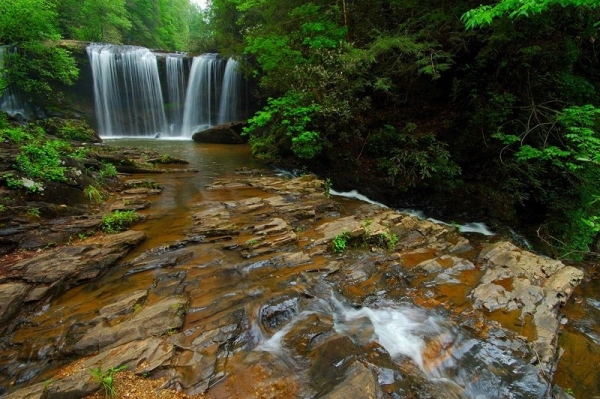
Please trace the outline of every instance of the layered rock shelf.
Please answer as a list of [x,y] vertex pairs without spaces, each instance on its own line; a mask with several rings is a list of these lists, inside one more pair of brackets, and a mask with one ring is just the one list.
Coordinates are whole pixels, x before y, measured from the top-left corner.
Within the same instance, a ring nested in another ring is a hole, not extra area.
[[[123,366],[143,378],[164,378],[163,387],[206,397],[403,397],[474,397],[494,388],[490,397],[545,397],[552,388],[551,377],[558,353],[557,338],[561,325],[569,321],[559,311],[584,276],[581,270],[519,248],[507,241],[476,242],[460,234],[456,228],[413,217],[390,209],[326,195],[324,182],[311,175],[286,180],[263,171],[215,181],[205,188],[212,193],[226,192],[229,200],[208,200],[197,203],[190,213],[184,239],[153,248],[133,257],[124,256],[146,236],[137,230],[108,236],[89,244],[60,247],[2,268],[0,279],[0,318],[3,335],[2,367],[10,385],[5,398],[80,397],[98,390],[89,370],[100,365],[104,370]],[[393,321],[402,315],[427,327],[416,337],[424,343],[416,356],[391,349],[375,320],[385,314]],[[133,189],[122,195],[139,196],[151,206],[155,191]],[[113,273],[113,288],[102,289],[93,282],[99,275]],[[20,367],[24,357],[36,364],[35,377],[26,377]],[[66,377],[56,365],[76,370]],[[460,373],[468,364],[470,376]]]

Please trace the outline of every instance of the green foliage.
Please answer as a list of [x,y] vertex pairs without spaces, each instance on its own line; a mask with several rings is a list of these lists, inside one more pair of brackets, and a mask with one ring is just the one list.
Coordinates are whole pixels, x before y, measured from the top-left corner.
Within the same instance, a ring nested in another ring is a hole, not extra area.
[[330,178],[326,178],[324,182],[324,189],[326,198],[330,198],[331,194],[332,184],[332,182]]
[[79,26],[73,27],[74,36],[81,40],[102,42],[121,43],[122,32],[128,30],[132,25],[128,18],[124,0],[85,0],[80,6],[80,11]]
[[[270,98],[267,105],[253,117],[249,121],[249,126],[244,129],[244,134],[251,134],[263,128],[272,127],[264,133],[276,137],[284,135],[291,139],[291,148],[295,155],[303,159],[310,159],[316,156],[323,148],[319,133],[312,130],[308,127],[315,112],[320,111],[320,105],[314,104],[303,105],[308,101],[297,93],[289,92],[284,96],[276,99]],[[275,149],[263,148],[266,142],[258,140],[253,137],[250,142],[253,148],[254,154],[263,159],[275,153]]]
[[17,179],[13,178],[13,174],[11,173],[7,173],[9,174],[4,174],[3,178],[4,177],[8,187],[14,189],[18,189],[24,187],[24,183],[22,179]]
[[66,166],[62,166],[61,155],[70,146],[66,143],[58,140],[48,140],[50,141],[40,142],[36,141],[30,144],[22,145],[21,152],[17,157],[15,167],[29,178],[56,181],[65,181]]
[[467,29],[471,29],[489,25],[496,19],[505,16],[510,18],[527,17],[547,11],[552,7],[558,6],[563,7],[578,7],[591,9],[600,7],[600,3],[588,0],[502,0],[493,6],[487,5],[482,5],[477,8],[468,11],[461,16],[461,20],[464,22]]
[[113,164],[107,163],[103,163],[103,167],[100,171],[100,177],[103,178],[111,178],[116,177],[118,172],[116,168]]
[[90,371],[95,380],[99,383],[100,387],[104,390],[105,396],[107,398],[114,398],[118,395],[114,384],[114,375],[118,372],[125,370],[127,368],[126,364],[118,367],[113,367],[107,370],[108,371],[103,371],[101,365],[96,368],[92,368]]
[[334,253],[342,253],[346,250],[348,242],[349,236],[349,232],[342,232],[334,237],[332,241],[332,248]]
[[[69,52],[57,46],[57,42],[60,38],[56,25],[56,14],[54,3],[46,0],[5,0],[0,3],[0,45],[8,45],[15,46],[16,51],[5,55],[4,75],[5,85],[15,85],[25,92],[37,95],[49,95],[51,91],[51,83],[56,81],[67,84],[73,84],[78,75],[78,70],[74,60]],[[0,87],[1,92],[5,87]]]
[[[553,128],[544,130],[543,142],[529,129],[519,136],[501,133],[497,133],[495,137],[501,140],[509,148],[516,146],[514,157],[520,163],[527,165],[531,181],[546,193],[539,200],[552,210],[553,218],[549,223],[549,233],[554,239],[556,246],[562,253],[572,257],[580,257],[580,254],[590,250],[589,246],[598,232],[597,225],[597,216],[600,212],[596,199],[600,194],[600,137],[598,130],[600,123],[600,109],[590,105],[567,107],[554,114]],[[552,180],[542,177],[547,175],[552,176]]]
[[122,211],[116,210],[108,214],[104,214],[102,218],[103,230],[111,234],[117,233],[126,230],[129,226],[135,222],[140,218],[138,214],[134,211]]
[[[392,57],[404,63],[401,73],[407,74],[416,72],[429,75],[433,78],[439,78],[442,72],[448,70],[452,64],[452,56],[450,53],[440,50],[437,43],[430,41],[424,41],[414,35],[379,35],[371,42],[364,55],[372,62],[374,62]],[[381,81],[381,79],[376,79],[376,85],[380,87],[386,83]]]
[[370,150],[378,159],[378,167],[385,172],[391,184],[399,183],[409,187],[422,183],[426,184],[444,186],[450,188],[460,173],[460,168],[452,161],[446,145],[438,140],[432,134],[424,134],[417,132],[417,125],[409,124],[399,133],[391,126],[386,126],[371,137]]
[[126,2],[126,8],[131,25],[125,37],[126,42],[141,45],[152,48],[157,48],[175,50],[183,50],[188,43],[189,29],[189,22],[194,9],[188,0],[157,0],[153,1],[141,0],[131,0]]
[[28,217],[37,218],[41,217],[40,216],[40,212],[39,208],[35,207],[30,207],[29,209],[28,207],[27,213],[26,213]]
[[0,129],[0,141],[8,140],[14,143],[18,144],[27,141],[33,140],[34,136],[31,132],[20,126],[14,127],[8,127]]
[[388,250],[392,251],[395,247],[399,240],[399,236],[395,234],[390,232],[387,232],[384,236],[385,239],[387,243]]
[[49,118],[39,122],[47,134],[54,136],[61,139],[73,141],[88,142],[92,142],[97,140],[97,136],[95,132],[84,120],[76,119]]
[[85,188],[84,192],[88,198],[92,203],[100,204],[104,201],[105,197],[105,196],[101,189],[99,188],[94,185],[90,185]]

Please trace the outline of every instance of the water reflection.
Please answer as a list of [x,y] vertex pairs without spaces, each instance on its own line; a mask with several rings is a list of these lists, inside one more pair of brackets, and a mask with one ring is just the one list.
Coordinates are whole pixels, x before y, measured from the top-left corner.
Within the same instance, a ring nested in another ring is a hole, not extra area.
[[175,241],[184,238],[181,234],[191,221],[190,214],[196,204],[204,200],[233,200],[237,198],[218,198],[204,187],[216,178],[242,168],[257,169],[268,169],[266,165],[252,158],[249,146],[239,145],[200,144],[189,140],[137,139],[105,139],[105,144],[117,147],[127,146],[154,151],[189,161],[185,168],[196,168],[199,172],[136,175],[136,178],[145,178],[153,180],[160,184],[163,188],[162,194],[155,199],[150,210],[139,212],[153,215],[143,223],[136,225],[133,229],[144,231],[148,237],[145,244],[139,247],[131,256],[136,255],[147,249],[159,246],[166,242]]

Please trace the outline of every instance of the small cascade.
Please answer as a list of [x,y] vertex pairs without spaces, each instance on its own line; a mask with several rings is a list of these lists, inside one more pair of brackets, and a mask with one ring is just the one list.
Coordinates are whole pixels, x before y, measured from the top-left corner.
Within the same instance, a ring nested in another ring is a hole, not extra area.
[[[20,116],[24,119],[30,119],[32,115],[32,112],[26,101],[24,100],[21,92],[9,84],[0,95],[0,110],[12,116]],[[0,46],[0,70],[3,70],[6,62],[6,55],[10,53],[13,49],[9,46]]]
[[238,107],[240,89],[242,78],[239,69],[239,63],[232,58],[227,61],[223,78],[223,84],[222,88],[218,122],[220,124],[231,121],[236,121],[238,117],[237,113]]
[[216,90],[221,80],[221,61],[216,54],[204,54],[193,59],[190,74],[186,95],[183,119],[183,126],[181,132],[182,136],[191,136],[194,132],[211,127],[218,118],[215,114],[218,110],[217,92]]
[[[494,338],[487,340],[476,338],[440,314],[413,306],[406,306],[384,301],[376,303],[371,306],[353,307],[333,294],[329,299],[321,299],[309,309],[300,312],[278,331],[268,338],[260,331],[254,334],[260,339],[254,351],[270,353],[299,369],[303,366],[287,355],[295,350],[290,344],[296,342],[293,337],[301,330],[302,323],[313,324],[309,322],[311,315],[320,315],[321,320],[332,316],[335,333],[349,338],[357,347],[364,348],[374,347],[373,342],[381,346],[390,357],[391,363],[375,362],[370,366],[377,372],[379,383],[390,386],[398,380],[399,370],[417,375],[429,382],[429,391],[435,398],[480,398],[489,397],[491,392],[497,393],[497,397],[520,397],[541,398],[538,393],[546,391],[546,383],[538,374],[539,370],[523,360],[513,356],[510,350],[493,344]],[[336,362],[339,357],[327,358],[325,363],[341,369],[351,356],[347,356]],[[317,356],[329,356],[324,351]],[[416,368],[410,367],[411,362]]]
[[185,98],[185,90],[184,59],[182,54],[169,54],[166,58],[166,69],[167,77],[168,99],[169,130],[172,136],[177,134],[181,131],[183,119],[183,110]]
[[96,114],[99,134],[103,137],[146,136],[156,136],[168,133],[156,57],[151,51],[145,48],[132,46],[90,45],[87,50],[93,73]]

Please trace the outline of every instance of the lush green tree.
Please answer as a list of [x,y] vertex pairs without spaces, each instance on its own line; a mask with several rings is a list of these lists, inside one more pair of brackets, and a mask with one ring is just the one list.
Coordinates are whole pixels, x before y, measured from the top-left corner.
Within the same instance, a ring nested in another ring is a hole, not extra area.
[[[220,20],[235,20],[238,31],[243,32],[244,50],[254,76],[258,79],[262,94],[269,97],[265,107],[252,118],[248,130],[255,155],[272,160],[295,157],[303,162],[357,162],[362,156],[373,158],[377,169],[400,190],[419,184],[433,184],[433,180],[445,180],[457,176],[459,169],[451,159],[444,143],[439,142],[435,136],[408,119],[392,117],[373,118],[381,106],[386,107],[406,100],[396,88],[424,78],[428,81],[439,78],[451,65],[451,55],[439,49],[439,43],[416,29],[380,18],[394,10],[393,16],[401,19],[402,10],[385,2],[376,2],[363,10],[367,13],[360,16],[363,4],[359,2],[336,3],[325,1],[310,2],[240,1],[234,12],[219,0],[217,11],[224,11]],[[235,32],[227,31],[225,44],[236,40]],[[392,146],[380,145],[386,136],[394,136]],[[404,129],[410,121],[414,129]],[[384,130],[393,134],[374,134]],[[351,44],[349,38],[357,40]]]
[[458,85],[457,91],[470,95],[469,103],[473,110],[469,123],[485,137],[489,154],[497,153],[501,157],[486,163],[486,169],[498,171],[497,190],[506,192],[513,202],[512,208],[535,216],[529,221],[538,224],[538,235],[559,253],[578,258],[590,250],[599,228],[596,222],[600,209],[597,199],[600,194],[600,168],[595,155],[600,149],[599,89],[596,83],[599,76],[596,38],[600,16],[597,1],[502,1],[493,6],[483,6],[463,14],[462,19],[468,28],[487,27],[482,32],[485,39],[468,71]]
[[218,52],[218,48],[216,36],[217,35],[214,29],[214,24],[211,24],[210,17],[211,9],[203,9],[193,4],[190,9],[188,26],[189,28],[189,36],[185,48],[192,53],[213,53]]
[[75,38],[81,40],[87,41],[117,43],[121,43],[124,33],[131,28],[131,23],[128,18],[124,0],[84,0],[83,3],[79,3],[79,13],[78,24],[71,27]]
[[15,85],[27,93],[48,95],[51,90],[50,84],[54,81],[65,83],[73,83],[78,75],[78,70],[69,52],[57,46],[60,37],[56,23],[56,14],[54,6],[51,2],[44,0],[5,0],[0,3],[0,44],[8,46],[15,51],[8,52],[3,65],[3,73],[5,84]]
[[132,26],[125,37],[125,42],[129,44],[135,44],[153,48],[173,50],[184,50],[188,42],[190,14],[193,10],[188,0],[127,0],[126,7]]
[[461,18],[465,23],[468,28],[472,28],[490,25],[495,19],[507,16],[511,18],[527,17],[547,11],[553,7],[577,7],[589,9],[594,9],[600,7],[600,2],[593,0],[503,0],[493,5],[482,5],[465,13]]

